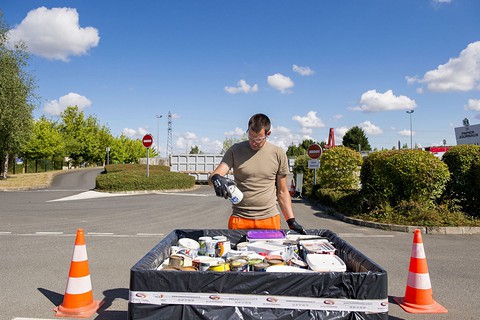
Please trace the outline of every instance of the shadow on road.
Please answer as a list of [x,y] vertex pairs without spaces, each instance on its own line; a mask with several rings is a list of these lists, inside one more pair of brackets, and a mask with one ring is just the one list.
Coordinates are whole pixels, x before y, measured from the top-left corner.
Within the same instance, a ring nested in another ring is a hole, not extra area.
[[44,288],[37,288],[37,290],[50,300],[50,301],[55,307],[60,305],[63,301],[63,299],[64,295],[56,292],[54,292]]
[[110,312],[108,309],[112,304],[115,299],[122,299],[128,301],[129,297],[129,289],[125,288],[114,288],[116,289],[111,289],[103,291],[104,297],[104,305],[97,311],[98,315],[94,320],[106,320],[123,319],[127,319],[127,311],[111,310]]

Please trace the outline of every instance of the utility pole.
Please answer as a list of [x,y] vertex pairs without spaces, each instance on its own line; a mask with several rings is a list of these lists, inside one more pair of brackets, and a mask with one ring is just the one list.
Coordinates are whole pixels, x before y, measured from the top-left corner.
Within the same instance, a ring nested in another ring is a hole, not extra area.
[[162,118],[162,115],[156,115],[157,121],[157,140],[156,144],[157,150],[157,157],[160,157],[160,153],[159,144],[160,141],[159,136],[159,119]]
[[410,149],[413,149],[413,139],[412,122],[412,115],[414,111],[415,110],[410,110],[406,111],[407,115],[408,113],[410,117]]

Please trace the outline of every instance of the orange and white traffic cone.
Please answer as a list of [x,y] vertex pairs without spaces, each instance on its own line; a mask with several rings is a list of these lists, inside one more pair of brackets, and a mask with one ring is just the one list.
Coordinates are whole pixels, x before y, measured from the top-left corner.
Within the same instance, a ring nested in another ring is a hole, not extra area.
[[290,187],[289,192],[292,197],[294,196],[296,191],[295,192],[295,187],[294,180],[292,179]]
[[434,300],[423,243],[420,230],[416,229],[414,233],[414,236],[410,261],[409,270],[405,294],[405,297],[394,297],[394,299],[406,312],[413,313],[429,313],[433,314],[440,313],[448,313],[448,310],[439,304]]
[[87,318],[94,314],[103,305],[104,301],[93,300],[93,295],[88,262],[87,254],[83,229],[78,229],[75,242],[74,250],[71,262],[68,280],[64,297],[62,304],[53,310],[56,312],[55,316],[60,317],[83,318]]

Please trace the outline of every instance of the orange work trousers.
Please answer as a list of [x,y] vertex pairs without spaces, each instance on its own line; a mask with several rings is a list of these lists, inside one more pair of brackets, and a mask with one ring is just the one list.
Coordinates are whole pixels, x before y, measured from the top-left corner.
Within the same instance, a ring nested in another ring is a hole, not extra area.
[[270,218],[257,220],[244,218],[232,215],[229,219],[228,226],[229,229],[274,229],[279,230],[281,227],[281,222],[280,215],[277,215]]

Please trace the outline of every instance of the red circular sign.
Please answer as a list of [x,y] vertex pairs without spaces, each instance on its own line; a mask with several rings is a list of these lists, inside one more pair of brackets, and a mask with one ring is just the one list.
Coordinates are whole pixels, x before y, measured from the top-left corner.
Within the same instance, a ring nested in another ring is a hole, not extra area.
[[142,139],[142,143],[144,147],[149,148],[152,146],[153,142],[153,136],[150,134],[146,134]]
[[313,159],[316,159],[320,157],[322,153],[322,149],[320,145],[316,144],[311,144],[313,145],[310,145],[307,151],[308,156]]

